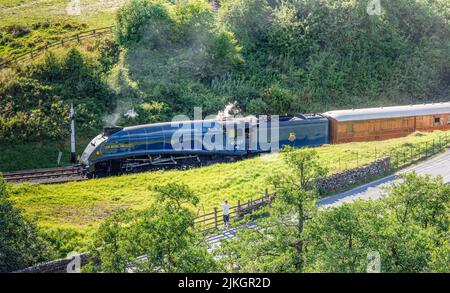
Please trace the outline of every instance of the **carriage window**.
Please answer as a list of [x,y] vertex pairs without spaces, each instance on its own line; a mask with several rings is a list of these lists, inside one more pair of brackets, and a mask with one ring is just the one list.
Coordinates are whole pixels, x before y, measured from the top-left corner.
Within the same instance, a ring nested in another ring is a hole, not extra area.
[[448,116],[447,120],[447,124],[450,125],[450,116]]
[[440,124],[441,120],[440,117],[435,117],[434,120],[434,124]]

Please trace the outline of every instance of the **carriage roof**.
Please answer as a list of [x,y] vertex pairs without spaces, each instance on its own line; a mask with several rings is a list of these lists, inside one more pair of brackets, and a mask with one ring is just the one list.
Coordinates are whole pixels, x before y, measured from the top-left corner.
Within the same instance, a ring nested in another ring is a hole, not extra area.
[[450,102],[443,103],[439,103],[415,105],[401,106],[370,108],[360,109],[342,110],[330,111],[323,114],[324,116],[332,118],[339,122],[379,119],[399,118],[404,117],[418,116],[450,114]]

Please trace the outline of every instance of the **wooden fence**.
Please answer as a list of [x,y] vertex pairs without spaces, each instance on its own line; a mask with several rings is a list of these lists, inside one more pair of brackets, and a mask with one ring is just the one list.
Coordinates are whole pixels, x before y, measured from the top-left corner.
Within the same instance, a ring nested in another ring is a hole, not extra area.
[[[267,188],[265,193],[262,197],[250,200],[244,203],[238,200],[238,204],[229,208],[229,216],[230,220],[238,220],[242,219],[244,215],[249,214],[262,208],[268,205],[273,201],[275,197],[273,194],[269,194]],[[194,227],[197,231],[204,232],[209,232],[215,230],[219,228],[223,225],[223,212],[221,209],[219,212],[218,208],[214,208],[214,211],[197,217],[194,221]]]
[[62,47],[74,42],[80,43],[82,40],[109,34],[113,33],[113,26],[107,26],[109,27],[98,28],[87,31],[81,32],[71,36],[63,38],[59,40],[43,44],[37,48],[25,53],[19,55],[10,60],[3,61],[0,65],[0,69],[5,68],[14,64],[26,61],[31,60],[41,55],[47,51],[47,50]]

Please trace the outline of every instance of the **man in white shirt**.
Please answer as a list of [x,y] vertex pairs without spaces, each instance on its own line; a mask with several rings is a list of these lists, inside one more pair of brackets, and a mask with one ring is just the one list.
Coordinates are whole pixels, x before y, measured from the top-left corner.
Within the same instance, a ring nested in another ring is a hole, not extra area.
[[230,227],[229,222],[229,205],[227,199],[226,201],[225,199],[224,204],[222,204],[223,211],[223,215],[224,227],[225,229]]

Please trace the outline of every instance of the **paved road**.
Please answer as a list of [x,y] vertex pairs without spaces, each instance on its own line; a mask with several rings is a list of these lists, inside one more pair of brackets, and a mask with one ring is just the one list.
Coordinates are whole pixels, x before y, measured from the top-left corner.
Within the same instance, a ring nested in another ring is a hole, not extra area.
[[[400,171],[394,174],[344,192],[319,200],[317,204],[319,208],[334,207],[357,200],[367,200],[380,198],[385,192],[384,188],[396,181],[399,181],[399,175],[403,173],[416,172],[421,175],[428,174],[435,176],[441,175],[445,183],[450,183],[450,151],[446,152],[426,161],[412,167]],[[207,237],[206,240],[210,244],[212,249],[218,245],[222,239],[227,239],[234,238],[239,227],[235,227],[223,231],[219,234]],[[255,223],[250,223],[246,225],[254,228],[257,227]]]

